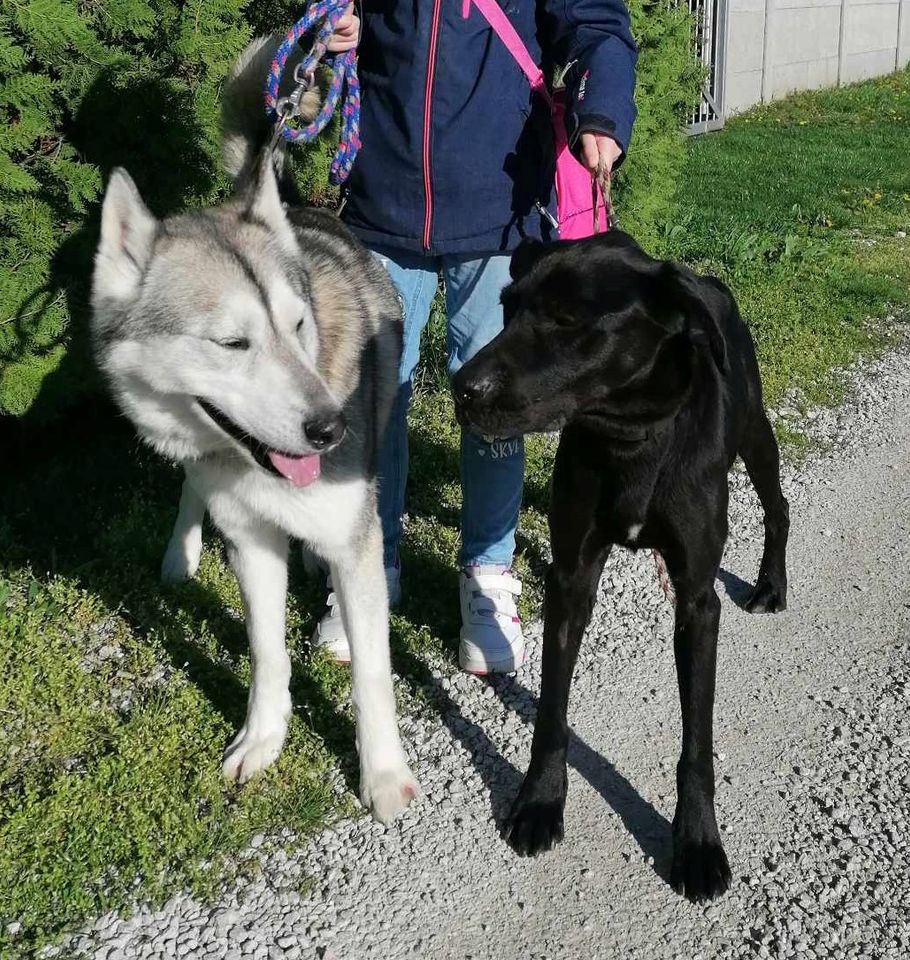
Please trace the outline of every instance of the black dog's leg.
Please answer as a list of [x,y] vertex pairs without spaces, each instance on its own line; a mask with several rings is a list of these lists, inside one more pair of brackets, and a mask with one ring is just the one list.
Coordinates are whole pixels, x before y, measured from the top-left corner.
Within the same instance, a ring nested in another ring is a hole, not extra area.
[[[717,640],[720,615],[720,602],[714,589],[714,581],[726,534],[725,519],[700,528],[693,516],[686,532],[687,539],[666,553],[667,567],[677,592],[674,646],[682,715],[682,750],[677,769],[678,800],[673,823],[673,857],[671,883],[677,891],[693,901],[712,899],[726,891],[731,881],[729,865],[721,843],[714,808],[713,727]],[[720,495],[726,517],[726,489]],[[710,507],[701,516],[710,516]]]
[[553,560],[546,579],[541,691],[529,768],[505,828],[505,838],[520,855],[533,855],[549,849],[563,838],[563,813],[567,789],[566,757],[569,735],[567,713],[570,685],[580,643],[591,613],[600,576],[611,546],[599,534],[594,516],[601,483],[596,473],[570,461],[563,438],[557,455],[550,520]]
[[750,612],[779,612],[786,609],[787,601],[786,550],[789,530],[789,505],[781,490],[779,449],[771,426],[763,409],[759,408],[749,424],[740,452],[750,477],[763,507],[765,531],[764,549],[756,585],[744,607]]

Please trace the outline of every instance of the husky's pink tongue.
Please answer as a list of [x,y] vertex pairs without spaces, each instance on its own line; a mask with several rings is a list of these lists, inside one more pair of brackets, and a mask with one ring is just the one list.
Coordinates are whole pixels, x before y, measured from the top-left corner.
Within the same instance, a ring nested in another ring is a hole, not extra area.
[[320,475],[321,468],[319,454],[314,454],[297,457],[290,456],[276,452],[269,452],[268,456],[271,463],[278,472],[295,486],[304,487],[314,482]]

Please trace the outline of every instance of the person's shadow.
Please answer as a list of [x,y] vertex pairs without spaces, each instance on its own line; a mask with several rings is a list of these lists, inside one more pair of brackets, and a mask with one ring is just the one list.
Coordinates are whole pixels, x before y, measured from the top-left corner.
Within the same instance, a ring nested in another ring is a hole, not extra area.
[[[123,617],[139,637],[157,637],[174,667],[183,670],[233,730],[241,726],[245,712],[247,689],[230,665],[248,649],[244,625],[209,587],[196,579],[170,588],[158,583],[158,569],[179,499],[181,475],[138,444],[130,425],[107,404],[79,408],[79,416],[36,430],[7,431],[3,437],[11,466],[0,479],[0,492],[6,511],[0,546],[10,566],[24,565],[70,577]],[[391,634],[394,667],[413,693],[421,692],[453,736],[470,751],[473,763],[491,795],[493,816],[502,827],[522,775],[500,752],[486,732],[464,714],[425,661],[404,642],[401,620],[395,617]],[[612,764],[574,735],[568,760],[620,816],[641,849],[661,869],[669,847],[669,825]],[[412,624],[431,623],[454,659],[460,622],[457,606],[457,570],[445,557],[411,547],[403,556],[406,592],[401,615]],[[350,789],[357,790],[357,771],[353,726],[347,714],[327,697],[306,664],[307,645],[304,640],[292,679],[292,698],[302,719],[326,744],[339,763]],[[290,601],[307,610],[299,634],[307,638],[324,601],[324,581],[305,572],[297,550],[292,552]],[[536,714],[537,698],[513,677],[491,679],[491,686],[505,709],[513,710],[530,728]],[[192,640],[204,627],[219,639],[217,655]],[[437,451],[421,449],[419,441],[411,456],[436,455]]]

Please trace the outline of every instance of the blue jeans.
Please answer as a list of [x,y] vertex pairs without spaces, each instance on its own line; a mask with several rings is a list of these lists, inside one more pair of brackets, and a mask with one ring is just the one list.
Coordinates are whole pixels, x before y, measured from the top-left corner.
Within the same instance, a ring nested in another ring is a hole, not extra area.
[[[447,317],[447,368],[450,377],[503,329],[499,293],[509,281],[509,254],[497,254],[484,257],[453,255],[432,257],[399,250],[372,248],[392,278],[402,302],[404,318],[403,349],[398,379],[399,391],[379,454],[379,511],[384,537],[384,561],[387,568],[396,564],[408,469],[407,409],[412,393],[412,378],[419,359],[420,336],[427,323],[441,271],[444,279]],[[524,447],[522,437],[486,440],[468,431],[461,432],[460,467],[462,494],[460,565],[483,564],[510,566],[515,546],[515,535],[522,495],[524,468]]]

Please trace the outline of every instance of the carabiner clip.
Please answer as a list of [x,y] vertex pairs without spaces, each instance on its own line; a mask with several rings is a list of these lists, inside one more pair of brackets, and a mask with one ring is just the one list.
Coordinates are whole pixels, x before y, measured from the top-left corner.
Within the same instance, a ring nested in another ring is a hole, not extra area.
[[303,60],[297,64],[294,70],[294,79],[298,88],[304,92],[312,86],[314,80],[316,64],[304,70],[306,60]]

